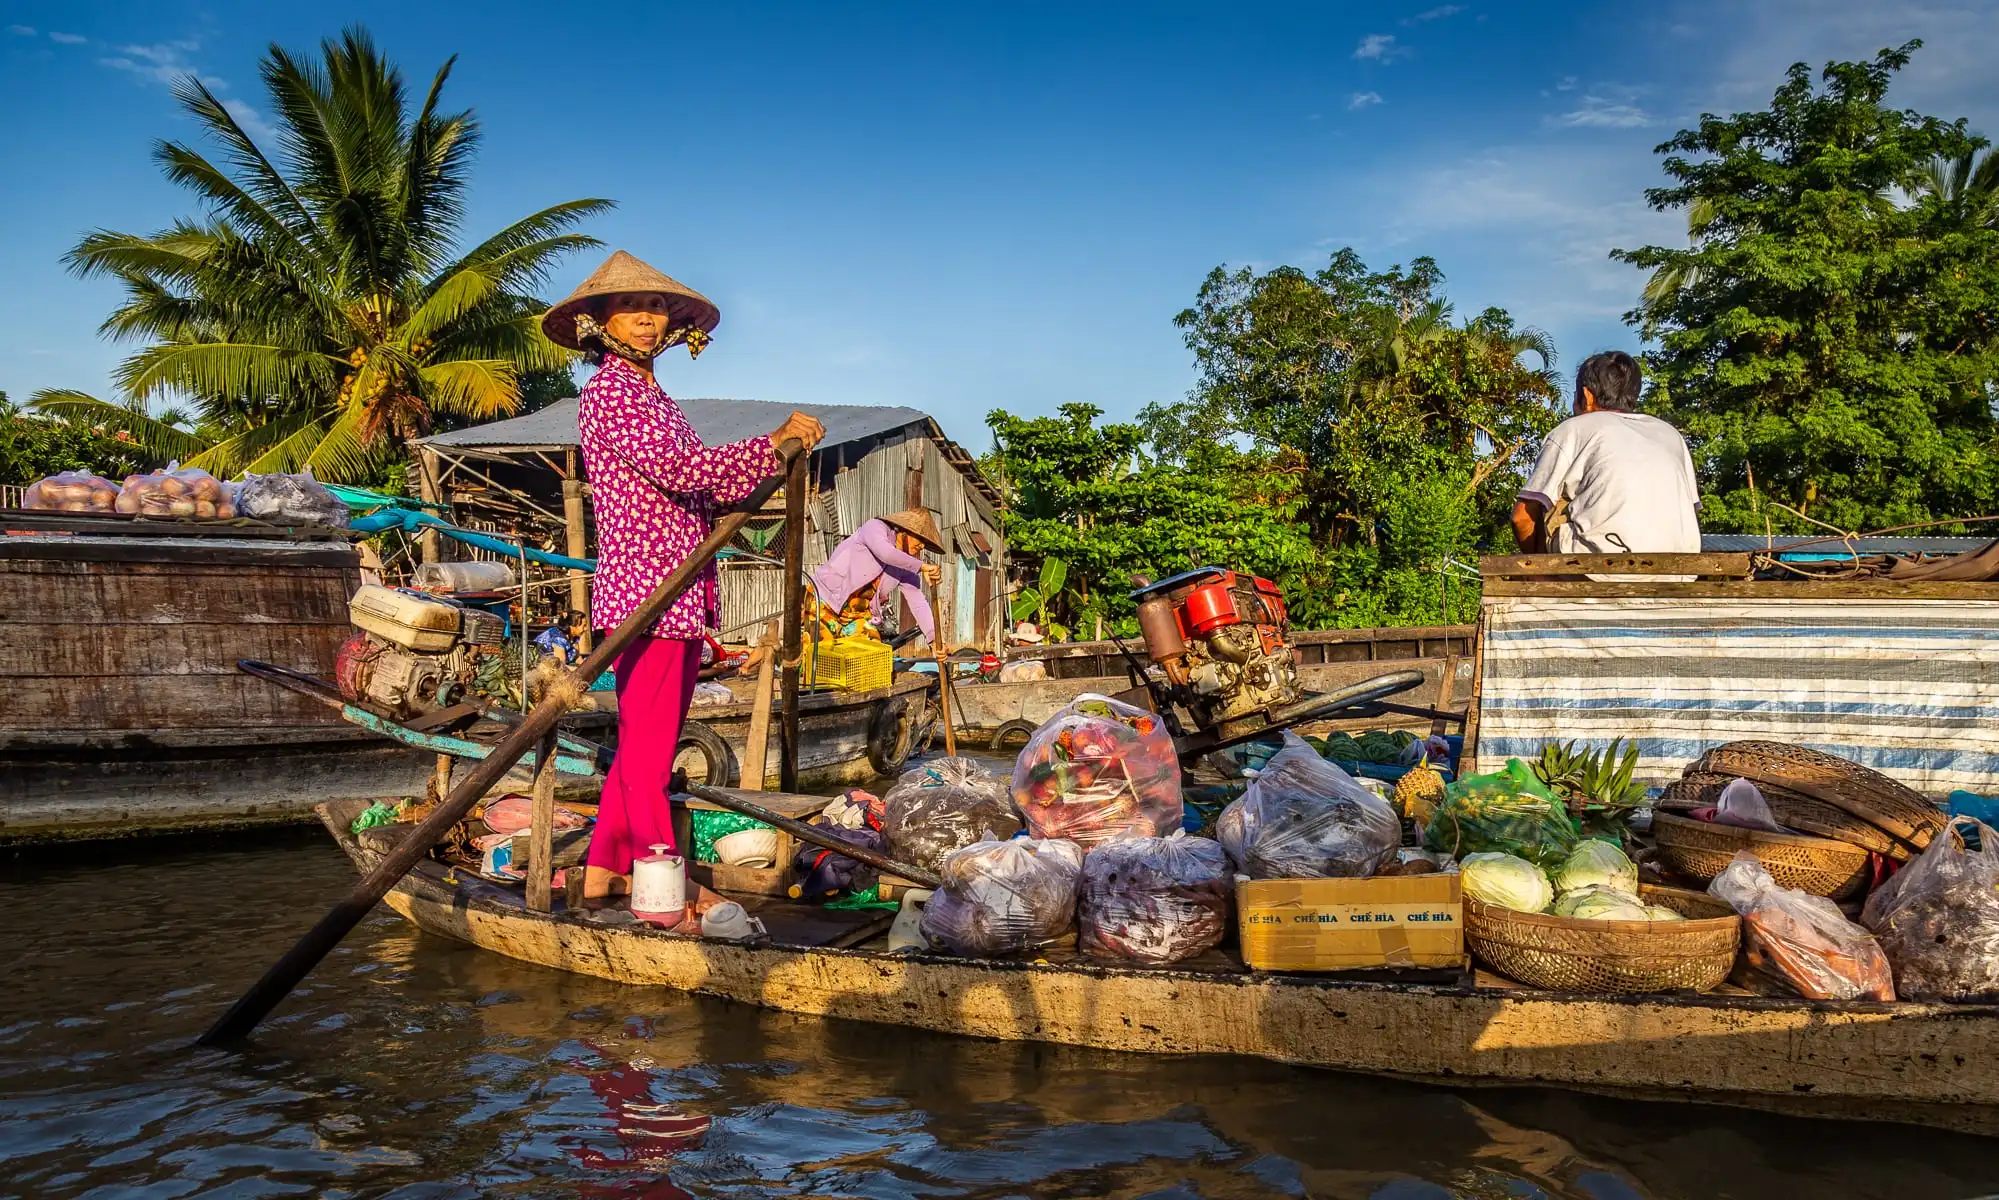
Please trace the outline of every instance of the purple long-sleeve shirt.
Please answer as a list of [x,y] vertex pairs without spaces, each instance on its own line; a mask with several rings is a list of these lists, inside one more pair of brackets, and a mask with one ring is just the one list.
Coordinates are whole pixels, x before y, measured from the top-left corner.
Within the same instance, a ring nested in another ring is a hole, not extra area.
[[[652,377],[618,358],[609,357],[582,390],[579,406],[579,439],[591,487],[600,558],[591,591],[592,627],[607,630],[623,622],[708,533],[714,504],[740,501],[779,466],[768,437],[758,437],[718,447],[705,447],[679,408]],[[696,638],[719,623],[716,569],[710,562],[649,631],[654,637]],[[672,492],[663,496],[644,476]]]
[[878,618],[891,592],[899,587],[910,613],[929,642],[935,643],[934,618],[921,586],[921,559],[903,552],[896,544],[894,528],[879,518],[868,521],[841,543],[813,574],[814,587],[820,602],[838,613],[853,594],[872,581],[880,579],[871,607]]

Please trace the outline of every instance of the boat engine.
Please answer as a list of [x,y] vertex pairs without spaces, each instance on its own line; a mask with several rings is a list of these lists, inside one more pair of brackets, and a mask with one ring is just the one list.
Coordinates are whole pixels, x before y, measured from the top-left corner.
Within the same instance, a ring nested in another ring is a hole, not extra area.
[[1269,714],[1295,704],[1301,697],[1285,602],[1280,589],[1270,580],[1209,566],[1154,583],[1132,593],[1147,654],[1165,675],[1168,699],[1187,710],[1199,728],[1217,730],[1225,739],[1269,727]]
[[404,591],[368,584],[349,601],[350,619],[360,631],[341,646],[336,659],[335,682],[348,701],[370,704],[397,718],[407,718],[456,703],[470,695],[489,657],[507,658],[503,621],[493,614]]
[[[1207,751],[1254,738],[1270,731],[1339,714],[1378,715],[1382,698],[1417,686],[1425,678],[1417,671],[1392,672],[1328,694],[1310,693],[1301,688],[1283,592],[1272,581],[1217,567],[1204,567],[1140,587],[1132,593],[1146,652],[1157,671],[1144,670],[1132,659],[1132,676],[1138,687],[1125,697],[1148,705],[1165,718],[1183,761],[1191,761]],[[1427,710],[1394,706],[1398,711],[1429,714]]]

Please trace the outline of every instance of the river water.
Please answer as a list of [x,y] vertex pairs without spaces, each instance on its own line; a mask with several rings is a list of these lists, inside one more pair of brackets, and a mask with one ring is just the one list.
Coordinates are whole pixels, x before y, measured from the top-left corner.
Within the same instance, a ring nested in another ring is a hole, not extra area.
[[860,1023],[803,1018],[543,970],[415,932],[385,909],[368,919],[240,1053],[193,1050],[191,1040],[352,881],[350,866],[321,833],[300,831],[26,854],[0,862],[0,941],[12,966],[0,991],[0,1196],[332,1196],[1099,1197],[1639,1197],[1965,1197],[1999,1192],[1999,1141],[1888,1126],[1801,1120],[1713,1107],[1603,1099],[1538,1089],[1449,1089],[1230,1059],[1149,1057],[959,1039]]

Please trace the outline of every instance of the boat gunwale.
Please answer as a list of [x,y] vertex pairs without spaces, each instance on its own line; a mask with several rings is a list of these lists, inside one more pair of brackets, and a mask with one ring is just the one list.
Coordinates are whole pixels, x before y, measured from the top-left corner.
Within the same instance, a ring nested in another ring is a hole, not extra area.
[[[1500,988],[1359,978],[1350,975],[1253,970],[1203,971],[1082,960],[1056,963],[1020,959],[967,958],[934,953],[894,953],[868,949],[785,945],[745,946],[711,941],[642,924],[606,926],[561,911],[537,912],[524,906],[502,903],[464,887],[413,871],[395,885],[396,889],[435,902],[474,908],[496,918],[539,921],[596,933],[684,942],[775,960],[823,955],[874,962],[974,968],[993,973],[1056,973],[1096,978],[1155,979],[1249,987],[1270,985],[1303,990],[1417,995],[1426,997],[1496,999],[1699,1009],[1888,1017],[1892,1019],[1999,1019],[1999,1002],[1824,1000],[1682,992],[1642,993],[1578,993],[1518,987]],[[380,855],[331,820],[327,804],[314,806],[339,845],[359,865],[370,868]],[[502,885],[476,880],[498,891]]]

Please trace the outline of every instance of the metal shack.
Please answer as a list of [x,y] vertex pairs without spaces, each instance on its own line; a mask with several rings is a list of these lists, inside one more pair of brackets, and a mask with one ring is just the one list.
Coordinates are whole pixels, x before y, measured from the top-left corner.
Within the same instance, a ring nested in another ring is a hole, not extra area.
[[1484,584],[1468,745],[1474,771],[1496,771],[1510,757],[1532,757],[1548,741],[1576,740],[1598,748],[1620,737],[1639,746],[1638,777],[1662,787],[1708,749],[1735,740],[1766,740],[1814,748],[1878,770],[1933,798],[1960,788],[1984,794],[1999,792],[1999,582],[1891,579],[1833,562],[1808,573],[1779,553],[1711,553],[1694,555],[1488,557],[1482,563]]
[[[994,646],[1005,621],[1006,551],[998,520],[999,495],[968,452],[945,436],[933,418],[915,409],[698,398],[676,400],[705,444],[722,444],[769,432],[794,409],[813,415],[827,428],[811,462],[805,558],[814,567],[845,537],[874,517],[916,506],[930,511],[947,543],[937,615],[953,646]],[[414,450],[423,498],[448,503],[462,524],[508,532],[581,558],[595,552],[576,432],[578,401],[570,398],[530,414],[421,439]],[[781,610],[782,503],[776,503],[749,524],[720,567],[723,633],[729,640],[754,640],[757,631]]]

